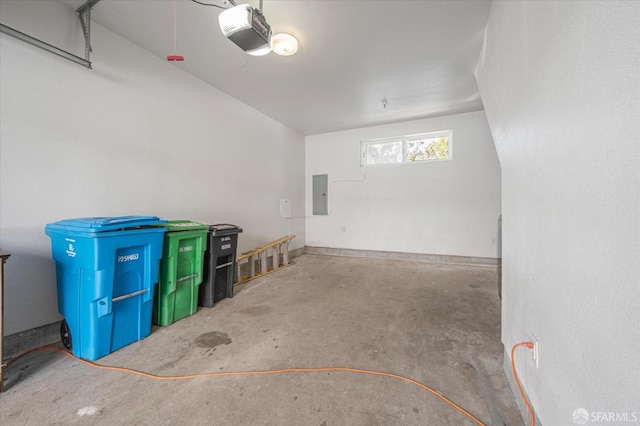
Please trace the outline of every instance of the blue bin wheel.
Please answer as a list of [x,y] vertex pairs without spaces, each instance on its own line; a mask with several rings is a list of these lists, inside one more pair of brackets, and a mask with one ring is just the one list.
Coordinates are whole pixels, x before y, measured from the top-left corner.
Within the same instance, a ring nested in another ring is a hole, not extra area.
[[72,338],[70,330],[66,321],[67,320],[62,320],[61,324],[60,325],[60,330],[61,340],[64,347],[69,350],[72,350]]

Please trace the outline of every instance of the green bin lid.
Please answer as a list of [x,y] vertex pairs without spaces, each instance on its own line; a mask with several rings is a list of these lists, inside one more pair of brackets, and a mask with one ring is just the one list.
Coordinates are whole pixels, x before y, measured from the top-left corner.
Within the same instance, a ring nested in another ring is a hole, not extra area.
[[162,224],[162,227],[166,228],[168,232],[185,231],[206,231],[210,228],[206,225],[188,220],[171,220]]

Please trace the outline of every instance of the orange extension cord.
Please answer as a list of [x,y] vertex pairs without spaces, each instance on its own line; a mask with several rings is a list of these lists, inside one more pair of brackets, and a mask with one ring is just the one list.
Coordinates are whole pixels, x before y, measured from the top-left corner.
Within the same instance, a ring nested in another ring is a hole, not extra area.
[[390,373],[361,369],[341,367],[317,368],[291,368],[275,370],[232,372],[220,372],[189,375],[173,376],[160,376],[126,368],[100,365],[94,363],[77,357],[66,350],[52,346],[42,346],[27,351],[13,359],[6,365],[7,369],[19,359],[32,352],[40,350],[49,350],[61,352],[70,357],[82,363],[98,369],[124,372],[130,373],[157,380],[179,380],[212,377],[235,376],[262,375],[267,375],[287,373],[310,373],[333,372],[348,372],[387,377],[404,381],[413,384],[434,395],[465,415],[478,425],[485,426],[480,420],[458,405],[431,388],[412,379],[402,376]]
[[530,426],[535,426],[535,420],[534,413],[530,404],[524,392],[518,377],[516,369],[514,355],[517,348],[522,346],[531,349],[535,348],[533,342],[521,342],[514,345],[511,351],[511,359],[513,372],[515,380],[518,386],[520,392],[526,405],[530,415]]

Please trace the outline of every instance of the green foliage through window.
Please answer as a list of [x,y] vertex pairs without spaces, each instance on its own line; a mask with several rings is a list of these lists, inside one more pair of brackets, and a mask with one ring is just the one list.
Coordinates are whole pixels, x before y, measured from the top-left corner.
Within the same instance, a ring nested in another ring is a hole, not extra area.
[[449,158],[449,139],[447,136],[443,136],[436,139],[432,138],[433,139],[408,140],[407,143],[407,161],[409,162],[433,160],[443,160]]

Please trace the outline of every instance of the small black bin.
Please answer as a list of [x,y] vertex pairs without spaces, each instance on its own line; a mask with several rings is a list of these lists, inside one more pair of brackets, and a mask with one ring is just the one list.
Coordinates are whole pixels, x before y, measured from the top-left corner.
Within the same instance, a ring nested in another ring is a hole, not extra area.
[[218,224],[209,226],[208,241],[207,248],[204,255],[204,261],[203,280],[199,288],[198,303],[200,306],[211,307],[217,302],[227,297],[233,298],[233,285],[235,270],[237,244],[238,234],[242,232],[242,228],[229,224]]

